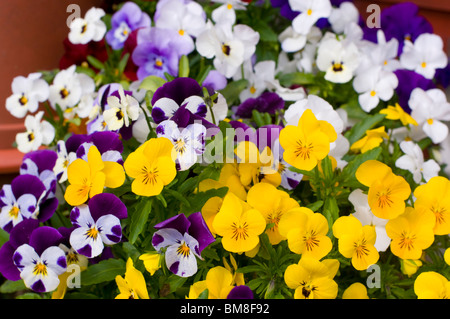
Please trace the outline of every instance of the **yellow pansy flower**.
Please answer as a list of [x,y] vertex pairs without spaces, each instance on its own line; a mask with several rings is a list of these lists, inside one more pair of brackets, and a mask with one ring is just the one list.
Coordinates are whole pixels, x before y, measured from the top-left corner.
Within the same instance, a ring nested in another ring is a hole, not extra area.
[[155,252],[153,253],[145,253],[140,256],[139,259],[142,260],[147,271],[153,276],[156,271],[161,268],[161,255]]
[[118,276],[115,278],[120,294],[116,296],[116,299],[149,299],[146,283],[144,277],[142,273],[134,267],[132,259],[128,258],[126,265],[126,271],[124,277]]
[[96,146],[91,146],[88,151],[87,157],[87,161],[79,158],[72,162],[68,167],[68,181],[70,185],[67,188],[65,192],[64,197],[67,203],[72,206],[78,206],[85,203],[90,198],[103,192],[104,187],[116,188],[122,185],[125,180],[125,174],[122,165],[115,162],[105,161],[102,160],[101,155]]
[[419,299],[450,299],[450,283],[447,278],[442,275],[438,273],[433,271],[421,273],[416,279],[414,283],[414,291],[418,298]]
[[204,290],[208,289],[208,299],[226,299],[228,295],[234,286],[232,285],[233,281],[233,276],[231,272],[225,268],[221,266],[217,266],[210,269],[207,274],[205,280],[194,283],[190,288],[189,294],[186,299],[197,299]]
[[330,150],[330,144],[337,139],[337,135],[332,125],[326,121],[318,120],[310,109],[306,109],[300,118],[297,126],[289,125],[282,129],[280,133],[279,140],[281,145],[284,150],[283,157],[287,163],[299,169],[309,171],[315,168],[319,161],[326,157]]
[[415,200],[414,207],[418,208],[422,208],[434,214],[436,221],[434,229],[434,233],[437,235],[446,235],[450,233],[450,181],[446,178],[441,176],[437,176],[432,178],[425,184],[418,186],[414,191]]
[[359,166],[355,175],[358,181],[369,188],[368,195],[368,202],[372,212],[377,217],[387,219],[395,218],[404,212],[406,206],[404,201],[410,196],[411,190],[409,185],[403,177],[395,175],[390,167],[385,164],[375,160],[368,160]]
[[286,269],[284,276],[285,283],[290,289],[295,289],[294,296],[295,299],[333,299],[337,297],[338,289],[338,285],[333,279],[339,268],[339,261],[335,259],[328,259],[321,261],[306,256],[301,258],[298,264],[289,265]]
[[125,161],[124,166],[127,175],[134,179],[131,185],[132,192],[141,196],[155,196],[161,193],[165,185],[169,184],[175,177],[177,173],[176,167],[174,159],[173,145],[171,141],[164,137],[150,139],[139,147],[134,152],[129,155]]
[[408,113],[405,112],[401,106],[397,103],[396,102],[395,106],[390,106],[390,104],[387,108],[380,111],[380,114],[386,114],[386,119],[393,120],[400,120],[403,125],[406,126],[410,124],[417,126],[418,124],[415,119],[411,117]]
[[364,153],[374,148],[379,146],[383,141],[383,139],[385,139],[389,138],[388,134],[385,131],[385,127],[384,126],[371,130],[367,130],[365,136],[359,140],[353,143],[350,148],[351,151]]
[[410,277],[416,273],[418,269],[423,265],[422,261],[418,259],[414,260],[410,259],[401,259],[400,262],[400,266],[402,273]]
[[332,248],[332,244],[331,240],[327,235],[329,229],[327,220],[322,214],[314,212],[308,208],[304,207],[300,207],[289,210],[283,217],[279,224],[279,232],[288,239],[288,246],[291,251],[297,254],[302,254],[302,256],[308,256],[319,260],[328,254]]
[[221,208],[219,212],[214,219],[213,223],[213,227],[216,233],[220,236],[222,236],[222,244],[225,250],[232,252],[239,253],[251,251],[253,249],[259,244],[259,235],[265,230],[266,224],[265,220],[261,213],[257,210],[252,208],[245,202],[232,193],[228,193],[224,198]]
[[296,200],[292,199],[289,194],[283,191],[268,183],[260,183],[255,185],[248,191],[247,202],[250,206],[258,210],[264,217],[268,225],[271,225],[266,230],[269,240],[272,245],[276,245],[286,238],[280,234],[278,226],[280,221],[285,213],[291,209],[299,206]]
[[376,238],[375,227],[368,225],[363,226],[359,220],[352,215],[349,216],[343,216],[338,218],[334,223],[332,228],[334,236],[339,239],[338,244],[338,250],[345,258],[351,258],[351,262],[355,269],[360,270],[366,270],[371,265],[375,264],[379,258],[379,254],[374,246]]
[[222,167],[219,178],[219,182],[224,186],[228,187],[229,191],[233,193],[237,196],[242,200],[246,200],[247,195],[247,191],[246,187],[242,183],[240,177],[237,163],[227,163]]
[[342,299],[369,299],[367,289],[362,283],[356,282],[351,285],[343,292]]
[[423,209],[415,209],[411,207],[407,207],[404,213],[395,219],[389,220],[386,226],[387,235],[392,239],[390,246],[391,252],[398,257],[404,259],[419,259],[422,255],[423,250],[429,247],[434,241],[434,235],[433,228],[435,224],[435,219],[433,214]]

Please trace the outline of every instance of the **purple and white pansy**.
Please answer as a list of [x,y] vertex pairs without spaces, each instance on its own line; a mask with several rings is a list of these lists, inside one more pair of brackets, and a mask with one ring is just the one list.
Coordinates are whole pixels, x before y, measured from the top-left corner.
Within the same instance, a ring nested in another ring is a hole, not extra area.
[[205,151],[205,146],[206,128],[201,124],[196,123],[188,125],[185,129],[180,129],[174,121],[170,120],[166,120],[159,124],[156,129],[156,133],[158,137],[165,137],[172,141],[177,157],[176,162],[177,168],[180,172],[186,170],[193,166],[198,161],[198,157]]
[[60,282],[58,276],[65,272],[67,268],[66,256],[63,250],[58,246],[63,236],[54,228],[46,226],[42,226],[33,230],[30,236],[29,243],[21,244],[14,253],[12,260],[20,272],[20,276],[23,280],[26,286],[36,292],[47,292],[55,290],[58,286]]
[[203,249],[215,241],[200,212],[197,212],[187,217],[183,214],[179,214],[164,221],[154,226],[157,230],[154,234],[152,240],[152,244],[158,253],[165,251],[165,260],[167,268],[173,273],[181,277],[189,277],[193,275],[197,272],[197,262],[196,257],[202,259],[201,254]]
[[70,236],[70,244],[78,253],[87,257],[92,258],[100,255],[103,251],[105,245],[113,245],[119,243],[122,238],[122,227],[119,219],[127,218],[127,208],[118,197],[112,194],[102,193],[91,198],[88,203],[73,208],[70,214],[71,223],[76,227],[72,232]]

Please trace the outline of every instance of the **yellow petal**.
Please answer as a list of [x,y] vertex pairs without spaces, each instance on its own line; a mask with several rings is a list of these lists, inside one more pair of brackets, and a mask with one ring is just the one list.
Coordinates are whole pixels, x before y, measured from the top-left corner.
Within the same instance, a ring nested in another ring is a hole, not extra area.
[[87,156],[88,162],[91,172],[91,174],[96,171],[100,171],[103,170],[104,166],[103,159],[102,161],[101,155],[96,146],[91,146],[89,149]]
[[355,175],[358,181],[364,185],[370,187],[374,181],[382,179],[388,174],[392,173],[391,168],[385,164],[379,161],[375,160],[368,160],[360,165],[356,171]]
[[115,188],[119,187],[124,183],[125,179],[125,174],[123,166],[118,163],[110,161],[105,161],[104,163],[104,167],[103,172],[105,175],[105,186],[111,188]]

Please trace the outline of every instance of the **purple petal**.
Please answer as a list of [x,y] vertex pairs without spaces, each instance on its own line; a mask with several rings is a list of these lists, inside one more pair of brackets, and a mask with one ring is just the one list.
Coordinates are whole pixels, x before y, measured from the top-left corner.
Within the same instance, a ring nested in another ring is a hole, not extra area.
[[30,288],[31,289],[36,292],[38,292],[42,293],[46,292],[46,290],[45,286],[41,280],[39,280],[34,283],[33,284]]
[[41,255],[48,247],[55,246],[59,245],[63,238],[61,234],[54,228],[47,226],[43,226],[34,230],[31,234],[30,238],[29,245],[33,247],[38,255]]
[[227,297],[227,299],[254,299],[254,296],[252,291],[248,286],[244,285],[240,285],[233,288],[230,292]]
[[113,150],[122,153],[123,151],[123,144],[118,133],[107,131],[102,132],[96,132],[90,135],[89,137],[92,142],[98,149],[101,154],[106,153],[104,152],[109,151]]
[[35,163],[38,168],[38,172],[40,173],[44,171],[45,170],[50,170],[52,171],[56,162],[57,158],[58,157],[56,152],[51,150],[38,150],[36,151],[30,152],[24,155],[23,160],[24,161],[29,158],[30,159]]
[[125,205],[116,195],[108,193],[102,193],[97,195],[96,195],[90,199],[88,204],[89,208],[92,218],[96,221],[102,216],[109,214],[113,215],[120,219],[124,219],[128,217],[127,210]]
[[38,220],[41,222],[44,222],[50,219],[56,211],[58,207],[59,203],[59,200],[55,197],[48,199],[39,205],[40,212],[39,210]]
[[13,258],[14,253],[18,247],[13,246],[10,242],[5,242],[0,249],[0,272],[6,279],[14,281],[20,280],[20,272],[15,264],[14,265]]
[[39,227],[39,221],[34,219],[25,219],[14,227],[11,231],[9,241],[12,246],[16,249],[23,244],[28,243],[29,243],[31,234],[35,229]]
[[73,134],[67,139],[66,143],[66,147],[67,153],[74,152],[74,153],[77,152],[78,148],[84,143],[89,142],[89,138],[88,135],[82,134]]
[[36,199],[39,199],[46,190],[45,186],[41,180],[37,177],[32,175],[24,174],[26,175],[20,175],[14,178],[11,184],[12,191],[15,197],[18,198],[24,194],[30,194],[34,195]]
[[195,95],[199,96],[203,96],[202,88],[195,79],[189,78],[181,78],[177,78],[171,81],[166,83],[162,86],[156,90],[152,98],[152,106],[159,99],[164,97],[169,98],[175,101],[179,105],[181,105],[185,99],[191,96]]
[[191,224],[189,228],[188,233],[198,241],[199,245],[199,250],[198,254],[200,254],[203,249],[215,241],[215,240],[202,216],[201,212],[197,212],[190,215],[188,218]]
[[154,228],[158,230],[166,228],[171,228],[175,229],[182,234],[183,234],[189,231],[188,230],[191,224],[184,214],[179,214],[177,215],[172,217],[162,222],[161,222],[154,226]]

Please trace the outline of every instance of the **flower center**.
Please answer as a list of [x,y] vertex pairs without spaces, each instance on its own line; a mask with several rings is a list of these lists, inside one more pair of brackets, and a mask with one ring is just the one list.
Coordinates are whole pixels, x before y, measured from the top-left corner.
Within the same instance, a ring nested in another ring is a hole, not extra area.
[[376,94],[376,93],[373,89],[370,93],[370,94],[373,98]]
[[28,100],[25,96],[24,93],[19,100],[19,102],[22,106],[26,104],[27,104]]
[[307,15],[310,16],[312,15],[312,9],[308,9],[307,11]]
[[27,136],[29,142],[32,142],[35,138],[35,136],[33,132],[30,132]]
[[310,158],[310,154],[314,148],[312,144],[313,143],[303,144],[303,142],[299,140],[297,142],[297,147],[294,153],[297,157],[300,157],[304,159],[305,160]]
[[363,239],[359,241],[354,243],[355,251],[357,258],[361,258],[368,255],[369,254],[369,250],[367,248],[367,243],[365,238],[363,238]]
[[187,244],[183,241],[179,247],[177,249],[177,254],[179,255],[183,255],[183,257],[188,257],[190,254],[190,248],[186,245]]
[[332,61],[332,70],[335,72],[342,72],[343,70],[343,64],[342,60],[339,64],[339,62]]
[[232,226],[232,232],[233,234],[232,239],[235,239],[236,241],[240,239],[244,240],[249,237],[248,232],[248,225],[245,221],[242,225],[237,226],[236,223],[233,223]]
[[433,207],[435,206],[431,207],[431,210],[434,214],[436,218],[436,222],[439,224],[443,224],[445,221],[444,215],[446,211],[446,209],[442,207]]
[[251,86],[249,90],[251,94],[255,94],[256,90],[257,89],[253,86]]
[[156,183],[158,175],[159,172],[157,168],[156,168],[152,170],[148,170],[145,166],[142,170],[144,175],[143,182],[145,184],[151,183],[153,185]]
[[225,44],[223,44],[222,47],[222,52],[227,56],[231,55],[230,54],[230,46],[229,46]]
[[227,9],[230,10],[233,8],[232,4],[227,4]]
[[407,248],[405,249],[410,250],[414,248],[413,244],[416,237],[415,235],[411,235],[404,232],[401,233],[399,244],[400,248],[402,249]]
[[116,113],[116,117],[118,121],[122,120],[124,116],[124,114],[122,110],[118,110]]
[[92,238],[90,239],[96,240],[98,236],[99,232],[99,230],[94,226],[90,228],[86,231],[85,236],[88,238]]
[[79,260],[77,254],[73,252],[69,252],[71,253],[68,253],[66,257],[68,265],[69,264],[76,264]]
[[384,208],[387,206],[391,207],[393,203],[393,202],[390,197],[391,193],[391,191],[392,190],[388,189],[387,190],[383,192],[379,192],[375,195],[378,197],[377,203],[379,208],[383,209]]
[[186,32],[182,29],[181,29],[178,31],[179,35],[183,36],[185,33]]
[[174,147],[177,153],[180,153],[180,155],[184,154],[184,153],[186,150],[186,144],[184,139],[183,138],[179,138],[175,143]]
[[306,248],[308,251],[312,251],[314,247],[319,245],[319,241],[314,230],[313,230],[310,232],[306,233],[303,237],[303,239],[305,243]]
[[87,28],[87,24],[84,24],[81,29],[81,34],[84,34],[86,32]]
[[13,206],[9,212],[9,216],[12,218],[16,219],[18,217],[20,209],[19,211],[19,208],[17,206]]
[[421,65],[422,68],[426,68],[427,67],[427,63],[426,62],[422,62]]
[[162,59],[158,58],[156,58],[155,63],[155,67],[158,68],[162,68],[163,64],[163,63]]
[[302,287],[302,295],[306,298],[310,298],[311,292],[315,291],[318,288],[310,283],[305,283],[307,282],[303,281],[299,284],[304,287]]
[[59,92],[62,99],[64,99],[69,95],[69,91],[65,88],[61,89],[63,90],[59,90],[61,91]]
[[427,124],[432,125],[434,122],[435,121],[431,118],[430,118],[428,119],[427,120]]
[[33,274],[36,276],[41,275],[43,276],[47,276],[47,268],[45,264],[40,262],[38,263],[37,263],[33,270]]

